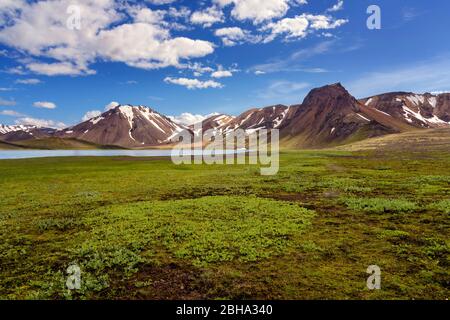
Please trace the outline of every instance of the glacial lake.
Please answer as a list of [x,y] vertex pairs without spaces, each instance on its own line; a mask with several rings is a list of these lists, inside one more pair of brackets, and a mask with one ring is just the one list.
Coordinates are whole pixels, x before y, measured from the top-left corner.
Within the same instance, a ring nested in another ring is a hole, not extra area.
[[[139,157],[170,157],[172,153],[172,150],[0,150],[0,159],[19,159],[36,158],[59,157],[109,157],[116,156]],[[216,152],[216,154],[229,154],[246,152],[246,150],[221,150]],[[190,154],[193,155],[210,154],[210,152],[195,150]]]

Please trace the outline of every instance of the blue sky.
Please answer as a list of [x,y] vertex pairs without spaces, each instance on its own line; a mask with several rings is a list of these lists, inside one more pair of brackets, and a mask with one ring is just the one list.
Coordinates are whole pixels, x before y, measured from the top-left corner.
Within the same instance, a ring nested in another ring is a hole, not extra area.
[[[98,114],[111,102],[147,105],[164,114],[186,119],[182,114],[206,115],[216,112],[236,115],[252,107],[261,107],[277,103],[296,104],[301,102],[310,89],[330,83],[342,82],[357,98],[397,90],[421,92],[450,90],[450,43],[448,39],[450,5],[448,1],[435,1],[431,4],[420,0],[372,1],[357,0],[221,0],[199,1],[175,0],[120,1],[104,0],[61,0],[47,1],[1,0],[0,8],[0,124],[24,123],[60,127],[77,123],[90,111],[89,115]],[[366,25],[368,5],[377,4],[381,10],[381,30],[369,30]]]

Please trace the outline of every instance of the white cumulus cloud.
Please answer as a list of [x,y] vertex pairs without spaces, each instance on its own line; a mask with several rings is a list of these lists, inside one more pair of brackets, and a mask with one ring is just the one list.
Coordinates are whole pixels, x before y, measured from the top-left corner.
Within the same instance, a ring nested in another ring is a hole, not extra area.
[[333,17],[326,15],[322,15],[303,14],[290,18],[285,18],[278,21],[270,23],[260,29],[264,31],[270,31],[270,35],[263,42],[269,42],[274,40],[278,35],[285,35],[286,39],[300,38],[304,38],[310,33],[317,30],[323,30],[334,29],[347,23],[349,21],[345,19],[334,19]]
[[41,82],[41,80],[33,78],[29,79],[19,79],[15,81],[15,83],[20,84],[24,84],[31,85],[40,84]]
[[230,71],[226,70],[217,70],[211,74],[211,77],[216,78],[221,78],[232,77],[233,75],[234,74]]
[[101,111],[97,110],[92,110],[87,112],[86,112],[84,116],[82,117],[82,121],[87,121],[93,118],[95,118],[101,115]]
[[[234,6],[231,13],[234,18],[238,20],[250,20],[254,22],[252,23],[258,24],[265,21],[285,16],[290,6],[290,0],[215,0],[215,2],[224,7],[230,5]],[[295,4],[302,4],[307,2],[305,1],[301,0],[299,1],[295,1]]]
[[197,79],[181,78],[177,78],[167,77],[163,80],[167,83],[174,84],[182,86],[184,86],[189,89],[198,89],[217,88],[221,88],[224,86],[220,83],[212,80],[202,81]]
[[[173,66],[178,67],[182,61],[207,56],[215,50],[213,44],[207,41],[182,37],[173,37],[170,32],[170,24],[162,20],[163,13],[146,8],[139,4],[125,4],[112,0],[83,0],[76,3],[82,12],[80,30],[72,30],[67,27],[67,8],[75,3],[71,0],[45,0],[37,2],[8,1],[0,7],[0,17],[4,20],[0,32],[0,43],[28,54],[34,58],[22,61],[28,71],[51,76],[62,75],[87,75],[96,73],[89,67],[98,60],[120,62],[136,68],[152,69]],[[164,1],[158,4],[171,3]]]
[[181,114],[177,116],[169,116],[170,119],[176,123],[188,126],[191,125],[198,123],[204,120],[213,116],[218,115],[218,113],[213,113],[206,115],[194,114],[186,112]]
[[152,4],[159,5],[161,5],[170,4],[178,0],[146,0]]
[[197,11],[192,14],[190,20],[193,24],[199,24],[205,27],[209,27],[216,23],[219,23],[224,21],[224,17],[223,13],[220,8],[216,6],[212,6],[202,11]]
[[55,109],[56,108],[56,104],[52,102],[44,101],[33,102],[33,106],[39,108],[51,109]]
[[63,122],[59,122],[51,120],[33,118],[29,117],[25,117],[19,119],[15,121],[16,124],[21,125],[31,125],[39,127],[50,128],[62,129],[66,127],[67,126]]
[[105,106],[104,110],[107,111],[108,111],[115,108],[116,107],[120,105],[120,103],[115,101],[113,101],[111,102]]
[[261,36],[253,35],[250,31],[242,29],[239,27],[225,27],[227,28],[222,28],[215,30],[214,34],[218,37],[220,37],[222,41],[225,46],[232,46],[248,42],[249,43],[258,43],[262,38]]
[[24,115],[16,111],[12,110],[2,110],[1,112],[0,110],[0,115],[15,117],[23,117]]
[[344,1],[342,0],[338,0],[338,2],[330,8],[326,10],[329,12],[334,12],[342,10],[344,6]]

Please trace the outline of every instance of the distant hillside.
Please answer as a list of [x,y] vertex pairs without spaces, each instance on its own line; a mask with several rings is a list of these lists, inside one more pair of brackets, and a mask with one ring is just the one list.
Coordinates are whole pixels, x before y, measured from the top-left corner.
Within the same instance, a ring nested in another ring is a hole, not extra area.
[[337,147],[338,150],[359,151],[369,150],[386,151],[386,152],[393,151],[421,152],[428,151],[433,151],[437,152],[442,151],[450,152],[450,128],[442,128],[440,129],[418,130],[410,131],[398,134],[394,134],[365,140]]
[[22,141],[17,141],[13,143],[0,141],[0,149],[30,149],[53,150],[80,150],[103,149],[119,149],[122,147],[114,146],[107,146],[97,145],[89,142],[73,139],[66,139],[54,137],[49,138],[28,140]]
[[0,150],[12,150],[23,149],[23,147],[10,143],[6,142],[0,141]]

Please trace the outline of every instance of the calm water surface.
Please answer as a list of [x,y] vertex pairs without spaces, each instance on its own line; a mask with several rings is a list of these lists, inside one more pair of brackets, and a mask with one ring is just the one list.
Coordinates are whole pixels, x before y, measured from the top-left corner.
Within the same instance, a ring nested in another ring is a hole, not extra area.
[[[0,159],[19,159],[34,158],[57,157],[98,157],[119,156],[142,157],[152,157],[171,156],[172,150],[0,150]],[[219,154],[229,154],[237,152],[233,150],[222,150],[220,151],[215,151]],[[205,154],[200,150],[192,152],[192,155]],[[238,153],[246,151],[244,150],[239,150]]]

